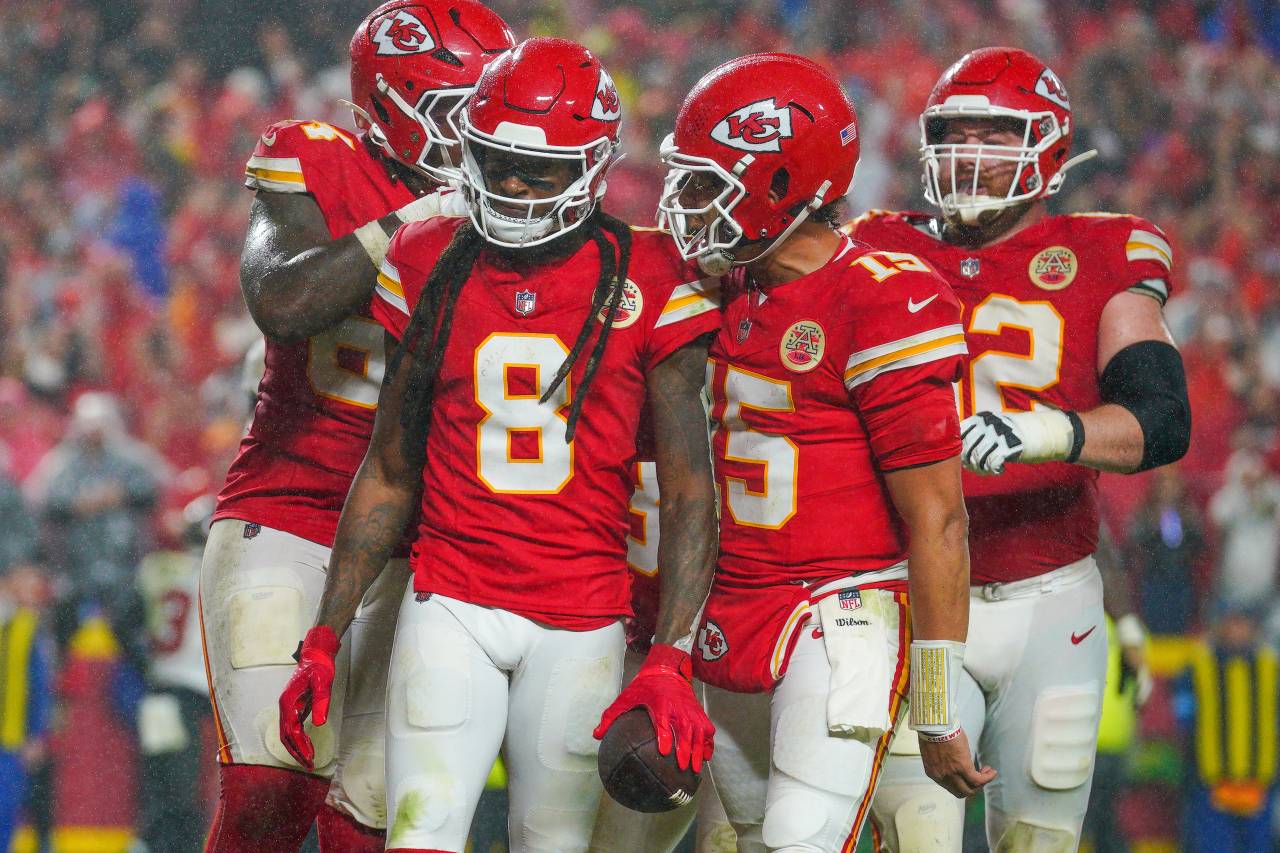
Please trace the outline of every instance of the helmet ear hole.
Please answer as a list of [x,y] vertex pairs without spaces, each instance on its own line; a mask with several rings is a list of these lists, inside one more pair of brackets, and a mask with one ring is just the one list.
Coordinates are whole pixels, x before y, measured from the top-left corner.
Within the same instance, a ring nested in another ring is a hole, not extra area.
[[391,124],[391,117],[389,112],[378,97],[371,96],[371,101],[380,121],[387,124]]
[[770,189],[770,202],[776,204],[786,197],[789,189],[790,181],[790,175],[788,171],[785,167],[781,167],[774,172],[771,180]]

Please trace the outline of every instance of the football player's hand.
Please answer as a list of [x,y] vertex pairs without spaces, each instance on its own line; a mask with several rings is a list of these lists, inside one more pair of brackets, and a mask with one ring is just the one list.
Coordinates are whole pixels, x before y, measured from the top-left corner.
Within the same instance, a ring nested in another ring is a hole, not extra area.
[[674,746],[678,766],[682,769],[691,767],[695,773],[701,772],[702,762],[712,757],[715,729],[698,700],[691,686],[692,666],[689,654],[670,645],[655,644],[635,677],[605,711],[593,734],[596,739],[601,739],[615,720],[623,714],[637,707],[645,707],[655,730],[659,754],[668,755]]
[[304,728],[305,719],[310,715],[315,726],[324,725],[327,720],[335,671],[335,658],[340,646],[340,640],[332,629],[326,626],[318,626],[309,630],[296,655],[298,664],[283,690],[279,700],[279,735],[282,743],[291,756],[306,769],[313,769],[314,747]]
[[1071,451],[1075,429],[1065,413],[1050,408],[1027,412],[999,413],[980,411],[961,422],[962,451],[961,458],[964,467],[978,474],[989,475],[1001,474],[1007,462],[1035,463],[1067,459]]
[[976,767],[965,732],[961,728],[948,740],[930,740],[921,735],[919,741],[922,760],[927,776],[959,799],[971,796],[997,777],[997,772],[989,766]]

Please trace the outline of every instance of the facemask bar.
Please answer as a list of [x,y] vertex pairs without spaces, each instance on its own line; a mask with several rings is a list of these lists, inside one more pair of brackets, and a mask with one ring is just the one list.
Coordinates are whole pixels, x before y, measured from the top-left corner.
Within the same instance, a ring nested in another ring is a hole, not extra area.
[[[457,119],[474,87],[431,90],[425,93],[414,108],[380,75],[375,78],[378,91],[406,117],[420,128],[426,141],[415,162],[407,164],[442,184],[457,180],[460,163],[461,133]],[[364,111],[364,116],[370,123],[370,138],[393,158],[402,160],[378,124]],[[448,98],[456,99],[445,115],[445,123],[454,134],[453,139],[443,133],[431,113],[440,101]],[[441,152],[441,165],[434,165],[427,162],[434,148]]]
[[[747,194],[747,190],[738,177],[755,158],[748,153],[738,162],[731,173],[709,158],[681,154],[674,144],[673,135],[668,135],[660,149],[661,159],[669,168],[658,207],[659,227],[668,229],[683,258],[689,260],[721,252],[730,252],[743,238],[743,230],[731,213]],[[724,186],[719,193],[702,208],[689,208],[681,205],[680,196],[687,182],[696,173],[711,174]],[[688,233],[689,218],[713,214],[713,218],[694,233]]]
[[[617,145],[604,138],[580,147],[543,146],[500,139],[468,125],[464,112],[458,117],[464,145],[461,169],[462,185],[469,202],[469,215],[474,226],[490,243],[509,248],[531,247],[550,241],[582,224],[589,217],[605,190],[603,176],[616,160]],[[483,148],[538,157],[571,161],[578,164],[581,174],[559,195],[536,199],[517,199],[488,189],[475,148]],[[494,202],[512,206],[524,212],[522,217],[497,211]],[[591,151],[596,152],[593,164],[588,156]]]
[[[920,121],[924,192],[927,200],[939,208],[946,217],[958,216],[966,222],[973,222],[982,211],[1000,209],[1038,197],[1051,195],[1060,188],[1065,170],[1061,169],[1046,186],[1040,170],[1040,156],[1059,142],[1068,129],[1058,124],[1057,116],[1048,111],[1035,113],[992,106],[969,107],[941,105],[925,110]],[[1014,118],[1024,123],[1022,146],[930,143],[928,133],[929,121],[973,117],[988,118]],[[993,197],[979,194],[979,180],[983,166],[992,162],[1011,162],[1015,164],[1015,173],[1005,197]],[[962,188],[957,167],[961,161],[972,162],[972,176]],[[1038,125],[1042,131],[1040,143],[1032,144],[1031,133]],[[951,192],[944,192],[942,177],[945,172],[950,179]],[[1025,184],[1025,192],[1018,189]]]

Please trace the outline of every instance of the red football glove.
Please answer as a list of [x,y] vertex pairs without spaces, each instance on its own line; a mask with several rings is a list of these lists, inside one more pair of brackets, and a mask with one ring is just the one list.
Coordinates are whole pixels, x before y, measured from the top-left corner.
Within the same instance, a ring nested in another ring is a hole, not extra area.
[[279,727],[280,740],[292,757],[307,769],[313,769],[314,747],[304,728],[304,722],[309,713],[315,726],[324,725],[327,720],[335,671],[335,657],[340,648],[340,640],[332,629],[326,626],[318,626],[308,630],[297,655],[298,664],[282,692],[279,701],[280,722]]
[[661,755],[669,755],[674,744],[678,766],[682,769],[692,766],[694,773],[700,773],[703,761],[712,758],[715,729],[695,695],[691,685],[692,665],[689,654],[667,644],[655,644],[637,674],[605,712],[592,735],[599,740],[619,716],[642,705],[647,711],[656,733],[658,750]]

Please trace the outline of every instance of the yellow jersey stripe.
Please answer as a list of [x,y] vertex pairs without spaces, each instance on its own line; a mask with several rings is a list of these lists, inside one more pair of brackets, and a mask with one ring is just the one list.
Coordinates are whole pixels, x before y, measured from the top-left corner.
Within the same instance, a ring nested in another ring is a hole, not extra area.
[[1158,247],[1149,244],[1137,242],[1128,242],[1126,246],[1126,255],[1128,260],[1133,261],[1147,259],[1156,261],[1163,264],[1168,269],[1172,270],[1172,260],[1170,256]]
[[271,182],[297,184],[305,186],[305,182],[302,172],[283,171],[249,166],[245,171],[248,176]]
[[956,344],[964,345],[964,335],[960,333],[954,333],[946,336],[891,352],[851,366],[844,372],[844,380],[848,382],[862,374],[893,362],[919,355]]
[[387,266],[384,264],[383,268],[378,271],[377,278],[377,284],[398,297],[403,301],[404,299],[404,292],[400,282],[386,273]]

